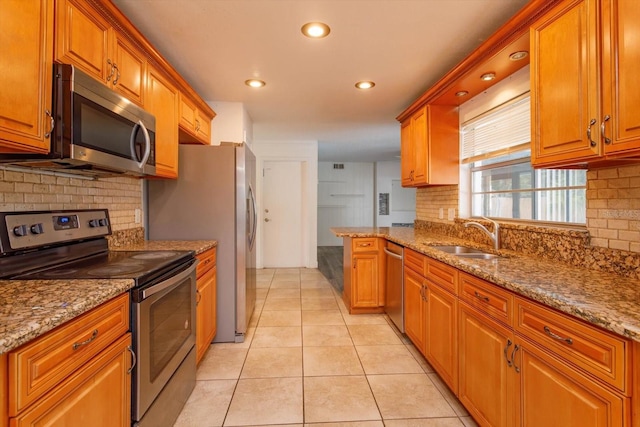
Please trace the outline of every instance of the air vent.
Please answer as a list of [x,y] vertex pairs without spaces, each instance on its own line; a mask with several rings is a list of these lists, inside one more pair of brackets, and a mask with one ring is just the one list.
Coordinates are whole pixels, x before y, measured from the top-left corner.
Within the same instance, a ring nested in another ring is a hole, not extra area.
[[334,163],[333,165],[333,169],[344,169],[344,164],[342,164]]

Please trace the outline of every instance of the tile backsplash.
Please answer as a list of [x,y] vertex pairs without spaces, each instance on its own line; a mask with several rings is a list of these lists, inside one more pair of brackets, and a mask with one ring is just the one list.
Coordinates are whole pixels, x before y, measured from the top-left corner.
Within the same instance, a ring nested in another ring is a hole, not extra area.
[[[587,220],[586,229],[588,233],[588,246],[595,248],[611,249],[625,252],[640,253],[640,164],[592,170],[587,172],[587,190],[586,194],[587,206],[586,216]],[[420,188],[416,191],[416,219],[426,221],[453,225],[453,221],[447,221],[447,209],[456,209],[457,218],[459,189],[457,185]],[[444,219],[439,218],[440,207],[444,209]]]
[[143,201],[142,195],[143,181],[139,179],[128,177],[105,178],[94,180],[10,170],[0,170],[0,211],[24,211],[70,209],[85,209],[108,208],[113,232],[142,227],[142,223],[136,223],[136,208],[142,213]]

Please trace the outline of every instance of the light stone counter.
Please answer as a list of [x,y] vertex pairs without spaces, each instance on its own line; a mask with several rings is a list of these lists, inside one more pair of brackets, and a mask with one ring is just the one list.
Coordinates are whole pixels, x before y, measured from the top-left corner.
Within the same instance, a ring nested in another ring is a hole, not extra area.
[[488,260],[464,258],[443,252],[432,247],[436,245],[464,245],[496,253],[491,248],[460,239],[405,227],[385,227],[381,228],[360,227],[356,228],[332,228],[333,233],[339,237],[382,237],[407,247],[524,296],[608,330],[640,342],[640,280],[602,272],[571,266],[561,263],[522,256],[516,252],[504,251],[498,253],[504,257]]
[[[0,280],[0,354],[7,352],[41,335],[129,290],[134,284],[133,280],[125,279],[94,279],[92,280]],[[216,246],[218,242],[209,240],[199,241],[147,241],[135,243],[128,243],[111,249],[113,250],[146,251],[169,250],[190,250],[198,254]]]
[[31,340],[125,292],[134,285],[134,281],[129,279],[95,279],[93,280],[0,280],[0,354],[7,352]]

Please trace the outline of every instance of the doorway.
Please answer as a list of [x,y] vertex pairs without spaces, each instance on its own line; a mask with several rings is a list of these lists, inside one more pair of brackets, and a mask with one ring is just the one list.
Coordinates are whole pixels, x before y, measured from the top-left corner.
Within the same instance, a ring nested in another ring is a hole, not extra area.
[[265,268],[303,267],[303,232],[302,209],[302,170],[303,162],[297,161],[265,161],[263,165],[263,189],[262,208],[261,212],[263,232],[263,263]]

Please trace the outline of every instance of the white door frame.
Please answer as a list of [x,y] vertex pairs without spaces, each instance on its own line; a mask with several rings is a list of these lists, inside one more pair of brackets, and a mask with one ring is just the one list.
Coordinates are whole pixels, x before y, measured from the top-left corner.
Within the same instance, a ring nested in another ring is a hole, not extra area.
[[302,181],[302,204],[301,208],[303,233],[302,234],[302,260],[305,268],[317,268],[317,151],[317,141],[274,142],[266,141],[262,142],[254,141],[251,147],[256,156],[256,174],[257,178],[256,189],[259,216],[258,220],[256,264],[258,268],[264,268],[263,256],[264,244],[263,224],[264,220],[264,203],[263,199],[264,189],[264,183],[262,171],[266,161],[296,161],[301,162]]

